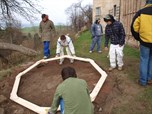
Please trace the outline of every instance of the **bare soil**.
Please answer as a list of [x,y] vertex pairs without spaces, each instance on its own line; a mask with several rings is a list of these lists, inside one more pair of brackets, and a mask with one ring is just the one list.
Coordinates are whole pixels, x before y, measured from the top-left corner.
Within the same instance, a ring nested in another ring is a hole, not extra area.
[[[18,93],[17,93],[20,97],[25,99],[31,102],[40,106],[48,107],[51,106],[52,101],[53,97],[55,91],[57,86],[61,83],[62,83],[62,79],[60,74],[62,69],[63,68],[67,66],[71,66],[75,68],[76,72],[77,72],[78,78],[86,80],[86,83],[87,81],[89,91],[92,91],[100,77],[100,74],[95,70],[93,66],[89,63],[84,62],[76,61],[72,64],[70,64],[69,60],[66,59],[63,65],[59,65],[57,61],[48,62],[47,64],[43,64],[39,65],[26,74],[22,76],[21,81],[19,87]],[[9,99],[10,95],[14,82],[16,75],[20,72],[24,70],[30,66],[31,65],[22,65],[24,66],[16,69],[14,69],[14,73],[10,77],[6,77],[5,79],[0,82],[0,88],[1,94],[7,97],[8,99],[6,102],[1,104],[0,107],[4,108],[6,114],[16,114],[20,108],[24,110],[23,112],[25,112],[22,114],[35,114],[35,113],[17,104],[10,100]]]
[[[57,61],[50,62],[46,64],[42,64],[38,66],[26,74],[21,78],[21,80],[19,88],[18,95],[23,98],[40,106],[47,106],[47,107],[51,106],[53,96],[55,91],[58,84],[62,83],[62,79],[60,73],[62,68],[66,66],[71,66],[75,68],[78,76],[78,78],[85,79],[88,85],[89,91],[92,91],[100,77],[100,75],[93,67],[90,63],[76,61],[72,64],[69,63],[69,60],[65,60],[63,65],[59,65]],[[139,68],[133,67],[137,62],[135,61],[131,61],[133,62],[126,62],[125,67],[122,71],[118,71],[116,68],[114,71],[110,72],[109,73],[107,69],[108,76],[106,80],[97,97],[93,103],[95,107],[95,114],[128,114],[128,113],[132,114],[132,112],[137,112],[141,113],[145,108],[146,107],[142,104],[144,103],[137,102],[135,98],[138,94],[140,92],[142,92],[143,88],[142,88],[136,83],[128,79],[129,72],[131,66],[133,72],[134,71],[135,71]],[[7,77],[0,81],[0,94],[8,98],[5,102],[0,103],[0,108],[4,108],[5,114],[36,114],[36,113],[22,106],[17,104],[9,99],[12,89],[16,75],[27,68],[34,63],[29,63],[31,64],[26,64],[13,69],[14,72],[13,72],[11,76]]]
[[63,65],[59,65],[56,61],[53,61],[46,64],[40,65],[36,68],[35,68],[21,78],[21,82],[19,87],[18,96],[19,96],[40,106],[48,107],[51,106],[53,96],[57,86],[61,83],[62,83],[61,71],[63,67],[70,66],[74,67],[76,70],[79,79],[80,78],[86,80],[88,87],[90,91],[93,90],[95,84],[96,84],[100,77],[100,75],[93,67],[90,63],[80,62],[81,61],[76,61],[72,64],[70,64],[68,60],[65,60]]

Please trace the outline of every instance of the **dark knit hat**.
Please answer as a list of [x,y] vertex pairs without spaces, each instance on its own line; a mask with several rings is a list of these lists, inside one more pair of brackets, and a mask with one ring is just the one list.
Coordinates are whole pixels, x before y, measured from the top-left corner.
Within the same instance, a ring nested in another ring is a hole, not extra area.
[[109,14],[108,14],[104,17],[104,21],[107,22],[109,21],[114,22],[115,20],[113,16]]
[[152,0],[146,0],[146,4],[152,4]]

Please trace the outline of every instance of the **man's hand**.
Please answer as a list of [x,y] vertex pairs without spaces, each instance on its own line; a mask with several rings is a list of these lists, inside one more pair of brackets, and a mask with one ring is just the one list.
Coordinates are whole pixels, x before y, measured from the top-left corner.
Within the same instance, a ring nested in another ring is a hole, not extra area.
[[108,47],[105,47],[104,50],[107,51],[108,51]]
[[94,38],[96,37],[92,35],[92,38]]
[[46,113],[47,114],[51,114],[51,112],[49,112],[49,109],[45,109]]
[[41,38],[42,38],[41,34],[38,34],[40,39]]
[[76,55],[74,54],[71,55],[74,57],[76,57]]
[[60,54],[58,53],[57,52],[56,57],[60,57]]

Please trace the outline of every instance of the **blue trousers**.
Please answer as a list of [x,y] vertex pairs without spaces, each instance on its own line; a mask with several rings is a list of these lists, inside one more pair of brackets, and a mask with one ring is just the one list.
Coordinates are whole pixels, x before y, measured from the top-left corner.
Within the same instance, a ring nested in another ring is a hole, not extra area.
[[141,85],[146,85],[148,80],[152,80],[152,48],[149,48],[142,45],[140,45],[140,81]]
[[62,98],[60,100],[60,110],[61,114],[64,114],[64,102]]
[[97,44],[97,51],[101,51],[101,40],[102,36],[97,36],[99,37],[95,36],[97,37],[92,38],[92,42],[90,47],[90,51],[93,51],[96,44]]
[[43,43],[44,49],[43,47],[44,52],[44,56],[49,57],[50,55],[50,41],[44,41]]

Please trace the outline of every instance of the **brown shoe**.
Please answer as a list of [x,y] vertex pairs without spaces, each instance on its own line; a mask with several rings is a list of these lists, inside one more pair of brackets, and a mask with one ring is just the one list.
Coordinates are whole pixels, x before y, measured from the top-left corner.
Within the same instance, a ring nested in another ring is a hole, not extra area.
[[150,85],[152,84],[152,80],[148,80],[147,84],[151,84]]

